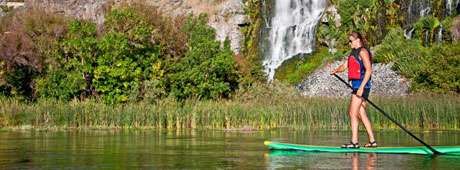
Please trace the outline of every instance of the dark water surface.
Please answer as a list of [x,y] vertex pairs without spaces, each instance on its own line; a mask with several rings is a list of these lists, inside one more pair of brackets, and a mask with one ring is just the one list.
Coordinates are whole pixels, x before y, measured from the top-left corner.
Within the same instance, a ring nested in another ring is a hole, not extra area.
[[[62,132],[10,131],[0,132],[0,169],[394,169],[460,169],[460,157],[450,156],[444,156],[430,157],[421,155],[391,154],[322,153],[270,152],[263,144],[264,140],[268,140],[304,144],[338,146],[348,141],[349,132],[293,130],[277,130],[248,132],[209,130],[182,130],[178,131],[166,130],[93,130]],[[413,146],[419,144],[409,136],[399,131],[383,131],[376,134],[379,144],[386,146]],[[455,131],[416,133],[428,143],[436,145],[460,145],[460,132]],[[361,143],[367,142],[366,136],[362,132]]]

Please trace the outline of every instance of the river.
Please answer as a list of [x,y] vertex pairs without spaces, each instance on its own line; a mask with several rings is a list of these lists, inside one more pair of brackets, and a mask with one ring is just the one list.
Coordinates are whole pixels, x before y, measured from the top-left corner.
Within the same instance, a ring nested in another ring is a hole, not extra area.
[[[84,130],[62,131],[0,131],[0,169],[394,169],[460,169],[460,157],[450,156],[442,156],[432,157],[420,155],[394,154],[321,153],[301,152],[272,152],[263,145],[264,140],[268,140],[304,144],[338,146],[348,141],[349,131],[317,131],[279,129],[267,131],[232,131],[210,130]],[[460,131],[433,131],[415,133],[427,142],[434,145],[460,145]],[[380,131],[375,133],[380,146],[413,146],[419,144],[401,131]],[[360,132],[361,143],[367,142],[364,132]]]

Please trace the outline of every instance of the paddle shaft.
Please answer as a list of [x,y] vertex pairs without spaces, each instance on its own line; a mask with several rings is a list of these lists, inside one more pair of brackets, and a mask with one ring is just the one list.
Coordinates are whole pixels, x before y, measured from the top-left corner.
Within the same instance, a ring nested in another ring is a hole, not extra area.
[[[441,154],[440,152],[436,150],[432,147],[417,137],[412,133],[408,130],[402,125],[389,115],[367,98],[362,97],[367,101],[367,102],[375,108],[387,118],[398,126],[412,137],[425,146],[435,154]],[[339,76],[337,74],[333,74],[333,75],[350,88],[353,89],[353,87]]]

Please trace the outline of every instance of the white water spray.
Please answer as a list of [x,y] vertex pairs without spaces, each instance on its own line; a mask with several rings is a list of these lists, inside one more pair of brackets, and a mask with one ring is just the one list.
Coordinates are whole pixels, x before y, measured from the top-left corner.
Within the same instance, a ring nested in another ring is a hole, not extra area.
[[451,0],[447,0],[446,3],[446,8],[448,17],[449,16],[452,14],[452,1]]
[[443,33],[443,29],[444,29],[442,25],[440,25],[437,35],[437,39],[436,37],[437,43],[442,43]]
[[276,0],[275,7],[275,15],[271,20],[270,40],[270,51],[265,58],[263,62],[269,81],[273,80],[276,68],[278,68],[285,61],[296,55],[310,53],[313,51],[315,44],[315,39],[316,27],[327,5],[326,0]]

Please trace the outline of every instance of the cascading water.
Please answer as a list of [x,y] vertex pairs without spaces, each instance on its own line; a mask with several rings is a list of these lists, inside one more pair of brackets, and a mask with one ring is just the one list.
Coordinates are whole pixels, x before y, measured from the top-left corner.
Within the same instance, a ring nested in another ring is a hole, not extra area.
[[450,0],[446,0],[446,15],[449,16],[453,14],[455,14],[455,12],[460,13],[460,0],[454,0],[456,1]]
[[457,13],[460,13],[460,0],[456,0],[455,6]]
[[414,31],[415,29],[416,28],[412,28],[410,29],[405,31],[405,35],[403,35],[407,38],[405,39],[411,39]]
[[446,0],[446,12],[448,16],[452,14],[452,1],[450,0]]
[[455,9],[457,13],[460,13],[460,0],[456,0],[456,2],[454,6]]
[[[407,15],[407,23],[408,25],[412,25],[414,23],[421,17],[429,15],[431,11],[431,0],[411,0],[408,2]],[[409,27],[409,28],[405,30],[405,35],[406,39],[411,39],[412,37],[413,32],[415,31],[413,27]]]
[[[427,16],[432,14],[432,8],[433,0],[411,0],[407,1],[407,18],[405,30],[405,35],[406,39],[411,39],[414,32],[415,31],[416,32],[417,30],[414,30],[413,24],[417,22],[420,18],[420,17]],[[460,0],[444,0],[443,3],[444,8],[442,12],[444,15],[444,17],[453,15],[454,14],[459,12],[460,8],[459,4]],[[435,36],[437,42],[440,43],[442,42],[443,34],[446,30],[441,25],[437,32]],[[429,38],[429,34],[428,36],[425,32],[424,39],[426,40],[430,39]]]
[[436,39],[437,43],[442,43],[443,33],[443,29],[444,29],[442,25],[441,24],[438,30],[437,37]]
[[427,47],[428,47],[430,42],[428,41],[430,40],[429,37],[429,32],[427,31],[425,31],[424,40],[424,46]]
[[316,27],[327,5],[327,0],[276,0],[275,4],[274,13],[270,23],[269,40],[269,52],[265,54],[265,58],[263,62],[269,81],[273,80],[276,68],[277,68],[285,61],[299,54],[305,54],[310,53],[313,51],[315,44],[315,37]]
[[431,0],[411,0],[409,1],[408,12],[407,10],[408,15],[407,20],[408,18],[409,23],[415,23],[421,16],[425,16],[431,13]]
[[[270,22],[268,21],[269,19],[268,20],[269,16],[268,15],[264,13],[263,19],[264,19],[265,26],[266,28],[270,28]],[[267,0],[263,0],[261,1],[262,3],[262,7],[264,12],[267,12],[268,10],[268,5],[266,1]]]

